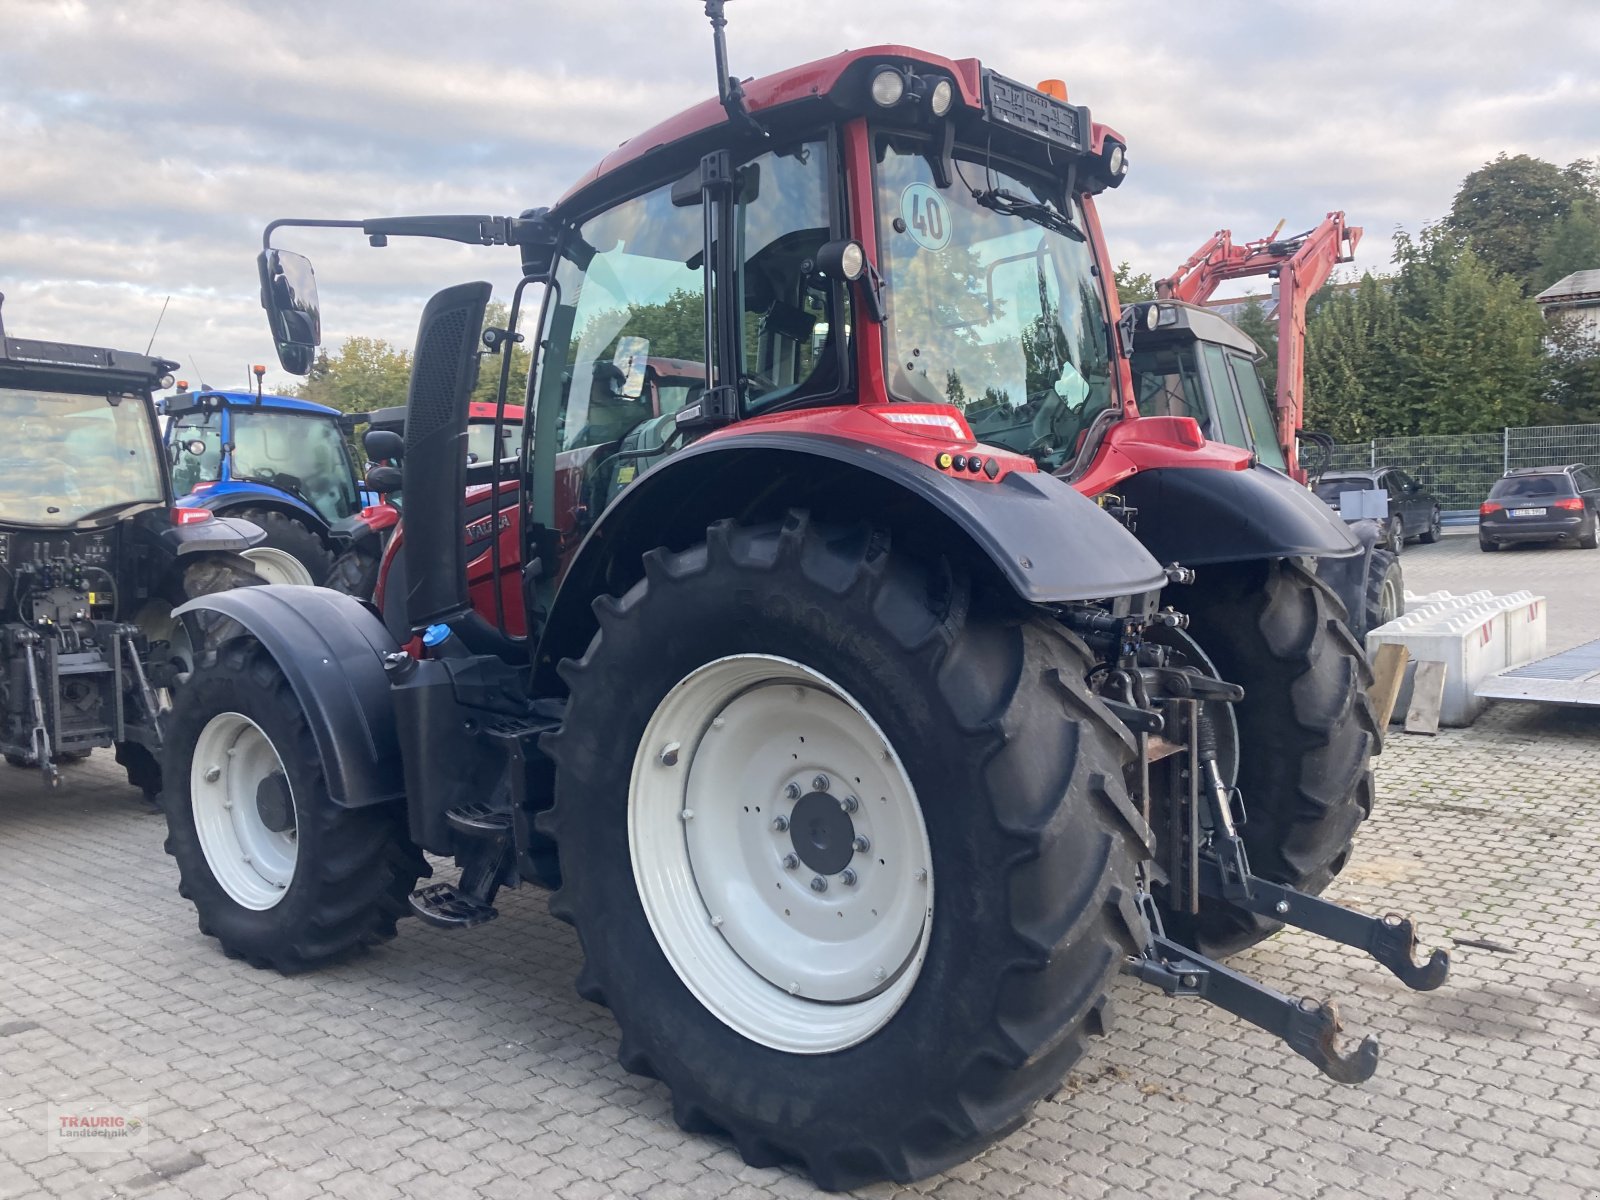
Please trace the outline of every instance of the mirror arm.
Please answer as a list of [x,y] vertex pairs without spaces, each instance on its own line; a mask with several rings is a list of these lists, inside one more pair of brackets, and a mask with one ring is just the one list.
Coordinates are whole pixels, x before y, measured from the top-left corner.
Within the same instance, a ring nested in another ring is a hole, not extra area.
[[279,219],[267,224],[263,236],[263,248],[271,248],[271,234],[280,227],[312,228],[348,228],[359,229],[374,240],[374,245],[384,245],[388,236],[429,237],[481,245],[535,245],[551,239],[548,222],[536,218],[521,218],[481,215],[432,215],[408,217],[390,217],[361,220]]

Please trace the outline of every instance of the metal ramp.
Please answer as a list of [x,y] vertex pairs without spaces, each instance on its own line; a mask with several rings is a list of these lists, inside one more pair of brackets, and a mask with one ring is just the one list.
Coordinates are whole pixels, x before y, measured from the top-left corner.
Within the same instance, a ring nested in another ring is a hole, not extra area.
[[1484,679],[1474,691],[1479,698],[1567,705],[1600,707],[1600,638],[1553,655],[1501,671]]

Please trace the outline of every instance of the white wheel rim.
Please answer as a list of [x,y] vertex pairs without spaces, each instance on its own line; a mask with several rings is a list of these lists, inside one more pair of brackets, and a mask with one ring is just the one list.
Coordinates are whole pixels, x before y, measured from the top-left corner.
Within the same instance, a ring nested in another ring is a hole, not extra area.
[[1386,623],[1400,615],[1400,597],[1399,590],[1392,578],[1385,578],[1382,587],[1382,596],[1380,606],[1380,614],[1382,622]]
[[[913,989],[927,951],[933,908],[932,854],[918,799],[898,755],[868,713],[836,683],[797,662],[768,655],[742,655],[715,660],[686,676],[660,701],[636,754],[629,799],[629,840],[635,883],[656,940],[685,986],[722,1022],[761,1045],[792,1053],[821,1054],[854,1046],[886,1025]],[[846,851],[849,865],[828,873]]]
[[240,553],[250,562],[255,572],[272,585],[312,586],[314,582],[311,574],[300,560],[284,551],[270,547],[260,546],[247,549]]
[[260,727],[242,714],[225,712],[210,719],[197,740],[190,771],[191,802],[197,836],[213,876],[228,895],[242,907],[259,911],[272,908],[281,900],[293,878],[297,857],[297,833],[291,788],[287,830],[271,829],[258,801],[258,786],[274,773],[285,773],[280,756]]

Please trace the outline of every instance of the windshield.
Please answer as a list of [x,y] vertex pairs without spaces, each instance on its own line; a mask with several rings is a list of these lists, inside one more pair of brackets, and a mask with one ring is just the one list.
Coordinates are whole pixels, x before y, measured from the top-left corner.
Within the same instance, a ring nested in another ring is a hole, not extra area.
[[[558,440],[562,451],[620,441],[645,420],[657,417],[644,381],[652,360],[671,359],[696,367],[705,355],[704,212],[699,204],[673,204],[672,185],[664,185],[590,218],[579,230],[582,245],[593,250],[585,268],[569,250],[555,276],[559,302],[551,316],[547,362],[561,364]],[[838,357],[828,337],[831,288],[816,274],[803,272],[829,237],[828,155],[823,142],[807,142],[765,154],[741,167],[736,236],[742,249],[744,403],[747,411],[764,409],[826,381],[814,379],[823,363],[836,364]],[[552,376],[541,383],[541,395],[556,382]]]
[[86,517],[143,502],[158,503],[164,500],[162,470],[155,438],[143,397],[68,393],[0,388],[0,425],[6,432],[0,451],[0,521],[52,526],[68,525]]
[[[467,448],[469,464],[489,461],[493,456],[495,424],[491,423],[472,423],[467,426]],[[520,435],[520,424],[505,423],[501,425],[501,433],[499,459],[514,459],[517,455],[517,445]]]
[[317,415],[250,408],[235,408],[231,417],[232,456],[231,477],[237,481],[253,481],[276,487],[305,501],[330,523],[359,512],[360,502],[345,440],[334,420]]
[[[175,422],[170,438],[170,444],[176,447],[173,470],[173,485],[175,494],[182,496],[189,494],[201,483],[216,482],[221,478],[222,441],[220,417],[206,409],[185,414]],[[199,454],[192,453],[191,443],[200,442],[203,448]]]
[[[1047,182],[983,160],[980,153],[956,150],[957,177],[949,188],[938,188],[923,143],[898,135],[879,134],[876,144],[881,269],[890,287],[885,340],[890,391],[898,399],[961,407],[979,440],[1034,455],[1046,468],[1056,469],[1073,459],[1095,416],[1112,403],[1108,335],[1092,250],[1085,239],[1058,226],[1083,227],[1081,207]],[[1049,207],[1030,214],[1028,205]]]

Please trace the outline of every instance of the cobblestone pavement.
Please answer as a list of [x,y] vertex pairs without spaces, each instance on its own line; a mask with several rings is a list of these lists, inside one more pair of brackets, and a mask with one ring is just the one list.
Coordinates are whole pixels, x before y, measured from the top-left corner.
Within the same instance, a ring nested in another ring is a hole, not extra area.
[[[577,942],[534,891],[505,895],[499,922],[452,936],[407,921],[393,944],[339,968],[287,979],[226,960],[177,894],[160,818],[143,813],[106,753],[97,753],[52,797],[22,772],[0,771],[0,1200],[39,1196],[350,1198],[801,1196],[814,1192],[796,1173],[746,1168],[726,1143],[677,1130],[661,1085],[626,1075],[614,1060],[616,1031],[608,1012],[576,998]],[[1350,1032],[1377,1031],[1385,1046],[1377,1077],[1358,1088],[1331,1084],[1263,1034],[1203,1005],[1117,984],[1118,1021],[1025,1128],[974,1161],[904,1192],[942,1197],[1017,1196],[1580,1197],[1600,1190],[1600,713],[1498,704],[1475,727],[1421,739],[1394,734],[1380,762],[1380,805],[1331,895],[1368,909],[1414,912],[1427,943],[1454,947],[1455,973],[1441,992],[1415,995],[1355,952],[1290,931],[1240,956],[1242,968],[1286,992],[1338,996]],[[1413,590],[1470,590],[1461,562],[1504,573],[1484,586],[1537,586],[1552,598],[1552,646],[1588,638],[1577,601],[1600,556],[1477,553],[1475,544],[1456,538],[1405,554]],[[46,1104],[146,1106],[148,1144],[95,1154],[49,1149]]]

